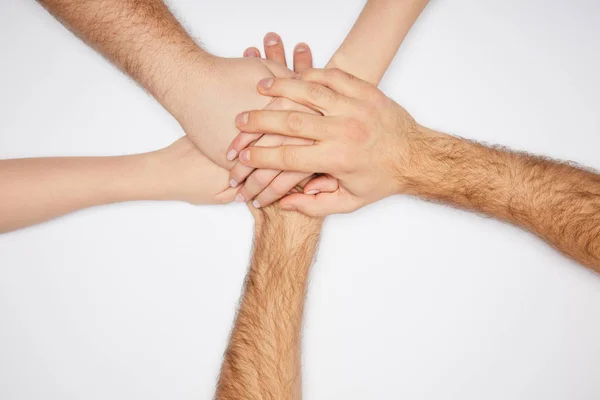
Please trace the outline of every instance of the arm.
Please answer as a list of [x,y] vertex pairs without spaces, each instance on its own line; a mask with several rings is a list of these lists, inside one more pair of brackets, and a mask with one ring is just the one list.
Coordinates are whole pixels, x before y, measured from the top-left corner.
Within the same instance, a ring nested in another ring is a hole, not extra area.
[[429,0],[368,0],[358,19],[344,41],[328,63],[326,68],[338,68],[373,84],[378,84],[391,63],[398,49],[416,20],[427,4]]
[[178,121],[186,133],[205,155],[222,167],[230,168],[233,164],[225,158],[227,146],[238,132],[232,122],[234,116],[245,108],[264,108],[271,100],[255,92],[256,80],[278,74],[292,73],[283,67],[257,59],[226,59],[213,56],[202,50],[184,30],[161,0],[37,0],[61,22],[134,79],[160,102]]
[[83,208],[112,203],[139,200],[179,200],[197,204],[225,203],[233,200],[234,192],[227,189],[227,171],[217,166],[205,157],[186,137],[166,148],[155,152],[135,155],[107,157],[35,158],[27,159],[0,160],[0,193],[4,193],[0,200],[0,234],[42,222]]
[[309,272],[317,246],[322,221],[296,213],[286,213],[274,206],[259,210],[253,210],[256,220],[254,253],[246,281],[241,303],[225,355],[216,392],[216,399],[301,399],[301,329],[305,297]]
[[[303,194],[291,194],[280,201],[281,208],[300,211],[313,215],[322,215],[338,212],[348,212],[393,194],[407,194],[460,207],[504,220],[531,231],[573,259],[600,272],[600,175],[592,171],[537,156],[489,147],[422,127],[401,107],[373,86],[338,70],[308,70],[303,75],[304,80],[278,79],[268,88],[261,84],[258,89],[268,95],[288,97],[302,104],[310,104],[326,116],[316,116],[303,113],[258,111],[249,113],[238,119],[239,126],[248,131],[272,132],[309,138],[317,141],[311,146],[285,146],[273,149],[252,147],[239,154],[241,162],[254,167],[301,171],[321,171],[331,175],[306,184]],[[308,194],[324,185],[332,185],[332,177],[338,180],[332,193]]]

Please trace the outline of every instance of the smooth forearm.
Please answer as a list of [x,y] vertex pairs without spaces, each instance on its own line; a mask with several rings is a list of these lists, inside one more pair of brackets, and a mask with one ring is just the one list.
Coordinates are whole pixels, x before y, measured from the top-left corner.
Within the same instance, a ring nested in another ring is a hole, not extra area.
[[381,79],[391,63],[398,49],[414,23],[428,2],[428,0],[368,0],[358,19],[342,44],[328,63],[327,68],[339,68],[366,81],[376,85]]
[[[241,304],[225,357],[217,390],[217,399],[261,398],[296,399],[301,398],[301,365],[300,358],[301,326],[308,275],[318,241],[321,222],[296,223],[286,224],[286,220],[273,214],[256,227],[255,249]],[[307,220],[304,216],[298,217]]]
[[46,9],[84,41],[97,50],[140,84],[168,109],[177,99],[173,98],[179,91],[177,85],[181,82],[205,69],[205,64],[210,57],[207,53],[203,52],[172,15],[162,0],[38,0]]
[[428,131],[428,133],[415,140],[410,158],[415,160],[413,172],[406,180],[408,192],[432,200],[447,203],[496,217],[520,226],[536,234],[575,260],[600,272],[600,175],[571,165],[523,153],[512,152],[501,148],[492,148],[462,139]]
[[83,157],[0,160],[0,191],[3,195],[0,200],[0,232],[6,232],[42,222],[77,210],[98,205],[128,201],[157,199],[165,196],[157,177],[158,168],[150,153],[143,155],[108,157]]

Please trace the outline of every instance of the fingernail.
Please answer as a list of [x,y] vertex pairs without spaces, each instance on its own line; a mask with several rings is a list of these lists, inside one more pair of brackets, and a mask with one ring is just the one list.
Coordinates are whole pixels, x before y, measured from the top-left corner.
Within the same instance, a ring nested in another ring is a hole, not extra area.
[[304,52],[308,49],[307,48],[305,45],[301,44],[300,44],[296,46],[295,51],[295,52],[299,53]]
[[244,196],[240,193],[237,193],[235,197],[235,201],[239,203],[245,202],[245,200]]
[[250,151],[248,150],[243,150],[240,154],[239,158],[240,158],[241,161],[250,161]]
[[266,78],[268,79],[262,79],[258,84],[260,88],[264,89],[268,89],[273,85],[274,79],[270,78]]
[[237,115],[236,119],[236,123],[239,125],[243,125],[247,123],[248,121],[248,114],[247,112],[243,112],[243,113]]
[[235,179],[230,179],[229,183],[232,188],[233,188],[237,187],[238,183]]
[[315,195],[321,192],[318,190],[311,190],[307,192],[304,194],[311,195]]
[[265,38],[265,43],[267,46],[271,46],[275,45],[279,42],[279,38],[276,34],[272,33],[269,33]]
[[257,53],[255,49],[247,49],[244,55],[246,57],[258,57]]
[[258,209],[259,207],[260,209],[260,203],[256,200],[255,199],[252,203],[254,207]]
[[227,160],[231,161],[234,160],[237,154],[237,151],[233,149],[230,149],[227,153],[226,158],[227,156]]
[[290,211],[294,210],[294,209],[293,205],[289,204],[283,204],[285,205],[281,205],[281,209],[288,211]]

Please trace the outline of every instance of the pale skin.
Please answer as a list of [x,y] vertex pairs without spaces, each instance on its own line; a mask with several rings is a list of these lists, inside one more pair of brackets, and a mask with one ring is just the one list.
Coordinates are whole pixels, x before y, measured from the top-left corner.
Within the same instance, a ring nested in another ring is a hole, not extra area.
[[274,205],[259,210],[249,205],[255,220],[255,232],[254,249],[250,268],[246,278],[241,302],[225,355],[217,387],[215,398],[219,400],[234,399],[302,399],[301,360],[301,333],[304,305],[310,268],[314,258],[322,225],[322,219],[309,217],[297,212],[285,212]]
[[394,194],[407,194],[438,202],[445,203],[501,219],[531,231],[574,260],[600,273],[600,175],[592,171],[542,157],[487,146],[426,128],[417,123],[408,112],[372,85],[340,70],[311,70],[302,72],[300,79],[267,79],[259,83],[258,90],[266,95],[285,97],[319,111],[322,115],[283,111],[253,111],[239,115],[236,123],[246,132],[266,132],[305,138],[315,141],[311,146],[283,146],[276,148],[251,147],[240,152],[240,161],[254,168],[281,169],[291,171],[319,171],[327,174],[308,183],[302,193],[289,194],[278,203],[283,209],[300,211],[313,216],[349,212]]
[[[376,85],[378,84],[408,32],[428,2],[428,0],[368,0],[360,15],[349,34],[329,62],[326,68],[339,68]],[[253,201],[254,207],[259,207],[269,205],[286,194],[303,180],[311,177],[311,173],[283,172],[274,169],[268,170],[255,170],[239,162],[231,171],[231,187],[237,187],[244,181],[235,200],[240,202]],[[234,139],[228,150],[228,159],[234,159],[244,147],[254,142],[256,146],[273,147],[285,144],[311,144],[310,141],[300,142],[298,138],[289,138],[273,135],[266,135],[262,138],[262,133],[253,133],[243,132]],[[265,38],[265,48],[281,48],[272,52],[283,55],[283,47],[277,36]],[[278,108],[291,109],[284,106]]]
[[0,234],[40,223],[65,214],[89,207],[120,202],[144,200],[163,200],[182,201],[194,204],[223,204],[231,202],[236,192],[228,186],[228,170],[216,165],[200,152],[188,137],[183,137],[165,149],[148,153],[123,156],[101,157],[67,157],[0,160],[0,192],[4,194],[0,199]]

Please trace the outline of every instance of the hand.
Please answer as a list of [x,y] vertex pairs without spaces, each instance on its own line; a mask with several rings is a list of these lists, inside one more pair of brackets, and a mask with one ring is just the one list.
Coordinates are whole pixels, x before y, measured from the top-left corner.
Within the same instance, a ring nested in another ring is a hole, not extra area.
[[184,137],[165,148],[149,154],[154,178],[158,180],[156,186],[160,188],[161,196],[165,199],[182,201],[194,204],[225,204],[233,201],[236,190],[229,187],[228,182],[229,171],[217,165],[207,158],[192,142],[188,137]]
[[323,185],[332,185],[332,178],[327,176],[318,178],[305,185],[303,194],[292,194],[279,201],[283,209],[300,211],[309,215],[322,215],[352,211],[390,195],[408,191],[414,175],[420,167],[418,160],[419,152],[414,148],[417,143],[425,143],[428,135],[436,135],[420,127],[405,110],[373,86],[340,70],[311,70],[301,73],[301,79],[278,79],[261,81],[257,87],[262,94],[277,97],[282,96],[321,112],[325,116],[319,116],[287,111],[252,111],[240,114],[236,120],[239,128],[247,132],[266,132],[316,140],[315,144],[310,146],[284,146],[276,148],[251,147],[241,152],[239,158],[243,164],[256,168],[280,169],[304,172],[317,171],[326,173],[339,180],[339,187],[332,193],[307,194]]
[[229,145],[238,132],[233,122],[235,115],[248,108],[262,109],[271,102],[271,98],[263,96],[256,92],[255,86],[257,81],[263,78],[276,76],[291,77],[293,72],[276,63],[255,58],[226,59],[211,56],[198,61],[198,65],[187,68],[196,72],[178,79],[169,96],[165,107],[175,116],[190,139],[208,158],[221,167],[230,169],[235,163],[226,159],[226,152]]
[[[253,205],[257,208],[268,205],[289,193],[291,189],[297,186],[302,187],[310,178],[313,174],[302,172],[282,172],[278,170],[255,170],[239,162],[231,169],[230,178],[231,187],[237,187],[239,183],[245,182],[239,189],[236,201],[242,202],[254,200]],[[269,147],[276,147],[283,144],[292,145],[311,145],[313,141],[300,138],[294,138],[271,134],[263,136],[262,133],[251,133],[241,132],[234,140],[229,148],[227,158],[233,160],[241,150],[254,142],[256,146]],[[287,66],[283,44],[278,34],[268,33],[264,39],[264,47],[267,60],[277,63],[286,68]],[[312,67],[312,55],[309,46],[301,42],[294,49],[294,71],[298,73]],[[272,110],[293,110],[314,113],[311,109],[284,98],[276,98],[265,108]],[[247,49],[244,53],[244,57],[260,57],[260,51],[253,47]]]

